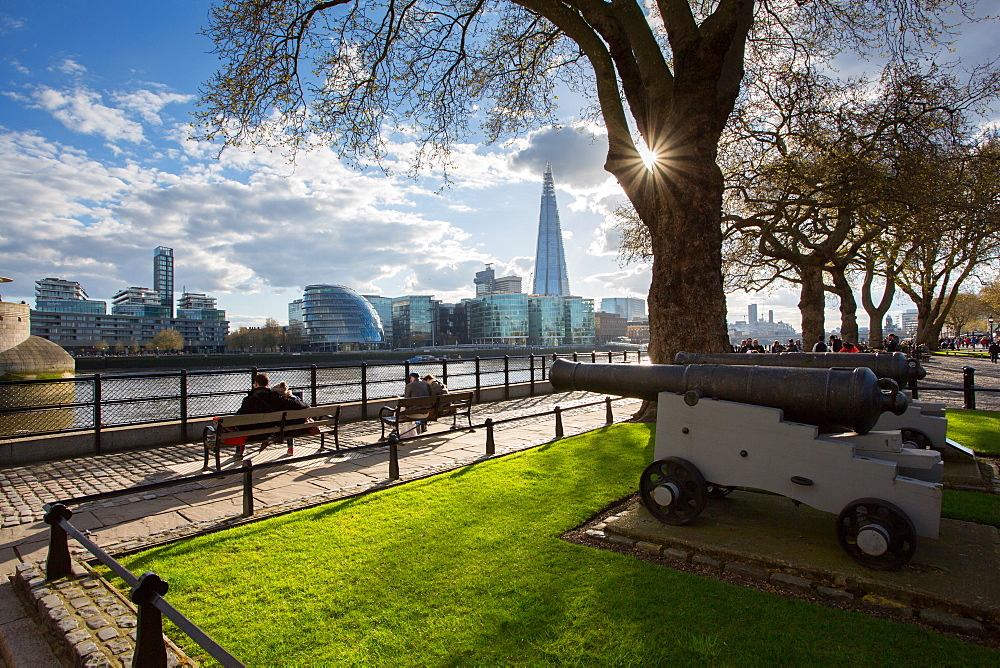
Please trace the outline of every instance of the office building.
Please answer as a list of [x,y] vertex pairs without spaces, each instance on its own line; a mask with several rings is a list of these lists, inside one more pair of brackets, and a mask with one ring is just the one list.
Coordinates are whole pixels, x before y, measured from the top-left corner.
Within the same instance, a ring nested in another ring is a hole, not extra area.
[[602,298],[600,310],[601,312],[617,314],[627,321],[637,317],[646,317],[646,303],[645,299],[628,297],[630,298]]
[[594,300],[573,296],[563,297],[563,304],[565,327],[564,345],[572,346],[593,345],[595,336]]
[[558,346],[562,345],[566,332],[565,312],[562,297],[554,295],[528,295],[528,344],[538,346]]
[[598,312],[594,314],[595,316],[595,343],[602,344],[614,342],[627,337],[627,320],[616,313],[602,312]]
[[35,310],[58,313],[107,314],[107,302],[97,300],[90,300],[86,292],[80,283],[56,278],[47,278],[36,281],[35,286]]
[[918,325],[918,311],[915,309],[910,309],[901,313],[900,317],[899,328],[901,331],[904,338],[914,337],[917,333]]
[[174,299],[174,266],[173,249],[161,246],[154,249],[153,270],[153,290],[158,294],[160,305],[166,308],[167,317],[173,317]]
[[547,162],[544,176],[539,219],[535,269],[532,294],[566,296],[570,294],[562,235],[555,195],[551,165]]
[[755,304],[748,304],[748,324],[753,325],[758,322],[757,305]]
[[485,294],[468,301],[469,338],[473,344],[484,345],[525,346],[528,341],[528,295],[521,293]]
[[394,346],[398,348],[406,348],[436,345],[437,321],[438,314],[437,309],[438,302],[431,296],[423,295],[397,297],[392,299],[392,322]]
[[465,343],[469,340],[468,315],[468,298],[458,303],[439,303],[437,307],[438,317],[438,328],[436,338],[437,345],[453,345]]
[[476,273],[474,281],[476,289],[476,297],[487,294],[508,293],[518,293],[522,292],[522,278],[519,276],[510,276],[497,278],[491,264],[487,264],[484,270]]
[[[329,352],[345,350],[363,350],[380,349],[386,346],[379,317],[369,301],[351,289],[341,285],[327,284],[316,284],[305,287],[300,307],[303,339],[310,351]],[[293,310],[290,305],[290,323]]]
[[162,305],[160,295],[155,291],[146,288],[133,286],[122,290],[115,294],[112,301],[112,315],[127,315],[150,318],[171,318],[172,309]]

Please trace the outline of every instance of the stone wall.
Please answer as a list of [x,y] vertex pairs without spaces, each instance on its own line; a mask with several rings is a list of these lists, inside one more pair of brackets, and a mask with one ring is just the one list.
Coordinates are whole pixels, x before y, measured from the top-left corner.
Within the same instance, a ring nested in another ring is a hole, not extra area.
[[11,349],[28,339],[30,335],[30,307],[24,304],[5,302],[0,302],[0,352]]

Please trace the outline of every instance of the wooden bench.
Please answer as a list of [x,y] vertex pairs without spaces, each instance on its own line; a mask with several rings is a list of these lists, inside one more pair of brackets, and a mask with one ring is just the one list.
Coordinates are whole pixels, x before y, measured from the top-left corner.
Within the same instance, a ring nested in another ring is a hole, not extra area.
[[453,417],[452,429],[458,429],[457,421],[460,416],[466,418],[471,430],[471,408],[473,403],[474,391],[444,394],[433,397],[415,397],[399,399],[394,407],[387,406],[380,409],[379,417],[382,429],[380,440],[386,440],[386,426],[390,427],[390,432],[399,437],[399,428],[401,424],[415,422],[423,424],[446,417]]
[[[216,424],[205,427],[203,435],[204,455],[203,470],[208,468],[210,450],[214,450],[216,469],[221,470],[220,450],[225,445],[235,446],[238,457],[243,455],[245,443],[261,443],[260,452],[272,443],[286,442],[291,450],[294,438],[310,435],[320,435],[320,450],[325,449],[325,438],[327,434],[333,433],[335,449],[339,451],[339,437],[338,433],[340,405],[328,405],[296,410],[225,416],[216,418]],[[306,419],[313,420],[306,423],[295,423]]]

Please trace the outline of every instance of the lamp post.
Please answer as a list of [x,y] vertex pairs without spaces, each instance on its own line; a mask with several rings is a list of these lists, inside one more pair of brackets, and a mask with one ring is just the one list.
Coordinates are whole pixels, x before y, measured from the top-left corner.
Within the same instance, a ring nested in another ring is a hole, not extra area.
[[992,342],[993,336],[993,332],[994,318],[991,314],[989,317],[988,315],[988,322],[990,330],[990,339]]

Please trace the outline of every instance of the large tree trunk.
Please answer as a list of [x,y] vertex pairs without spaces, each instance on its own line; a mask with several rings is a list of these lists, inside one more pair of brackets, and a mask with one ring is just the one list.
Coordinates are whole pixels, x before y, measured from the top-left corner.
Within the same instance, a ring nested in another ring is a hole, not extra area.
[[859,330],[857,320],[857,304],[852,288],[848,282],[842,269],[836,268],[830,271],[833,281],[833,292],[840,298],[841,326],[841,339],[846,342],[858,343]]
[[809,352],[817,341],[825,338],[825,291],[823,283],[823,268],[813,265],[805,265],[796,268],[801,280],[800,300],[798,304],[802,320],[802,338],[804,351]]

